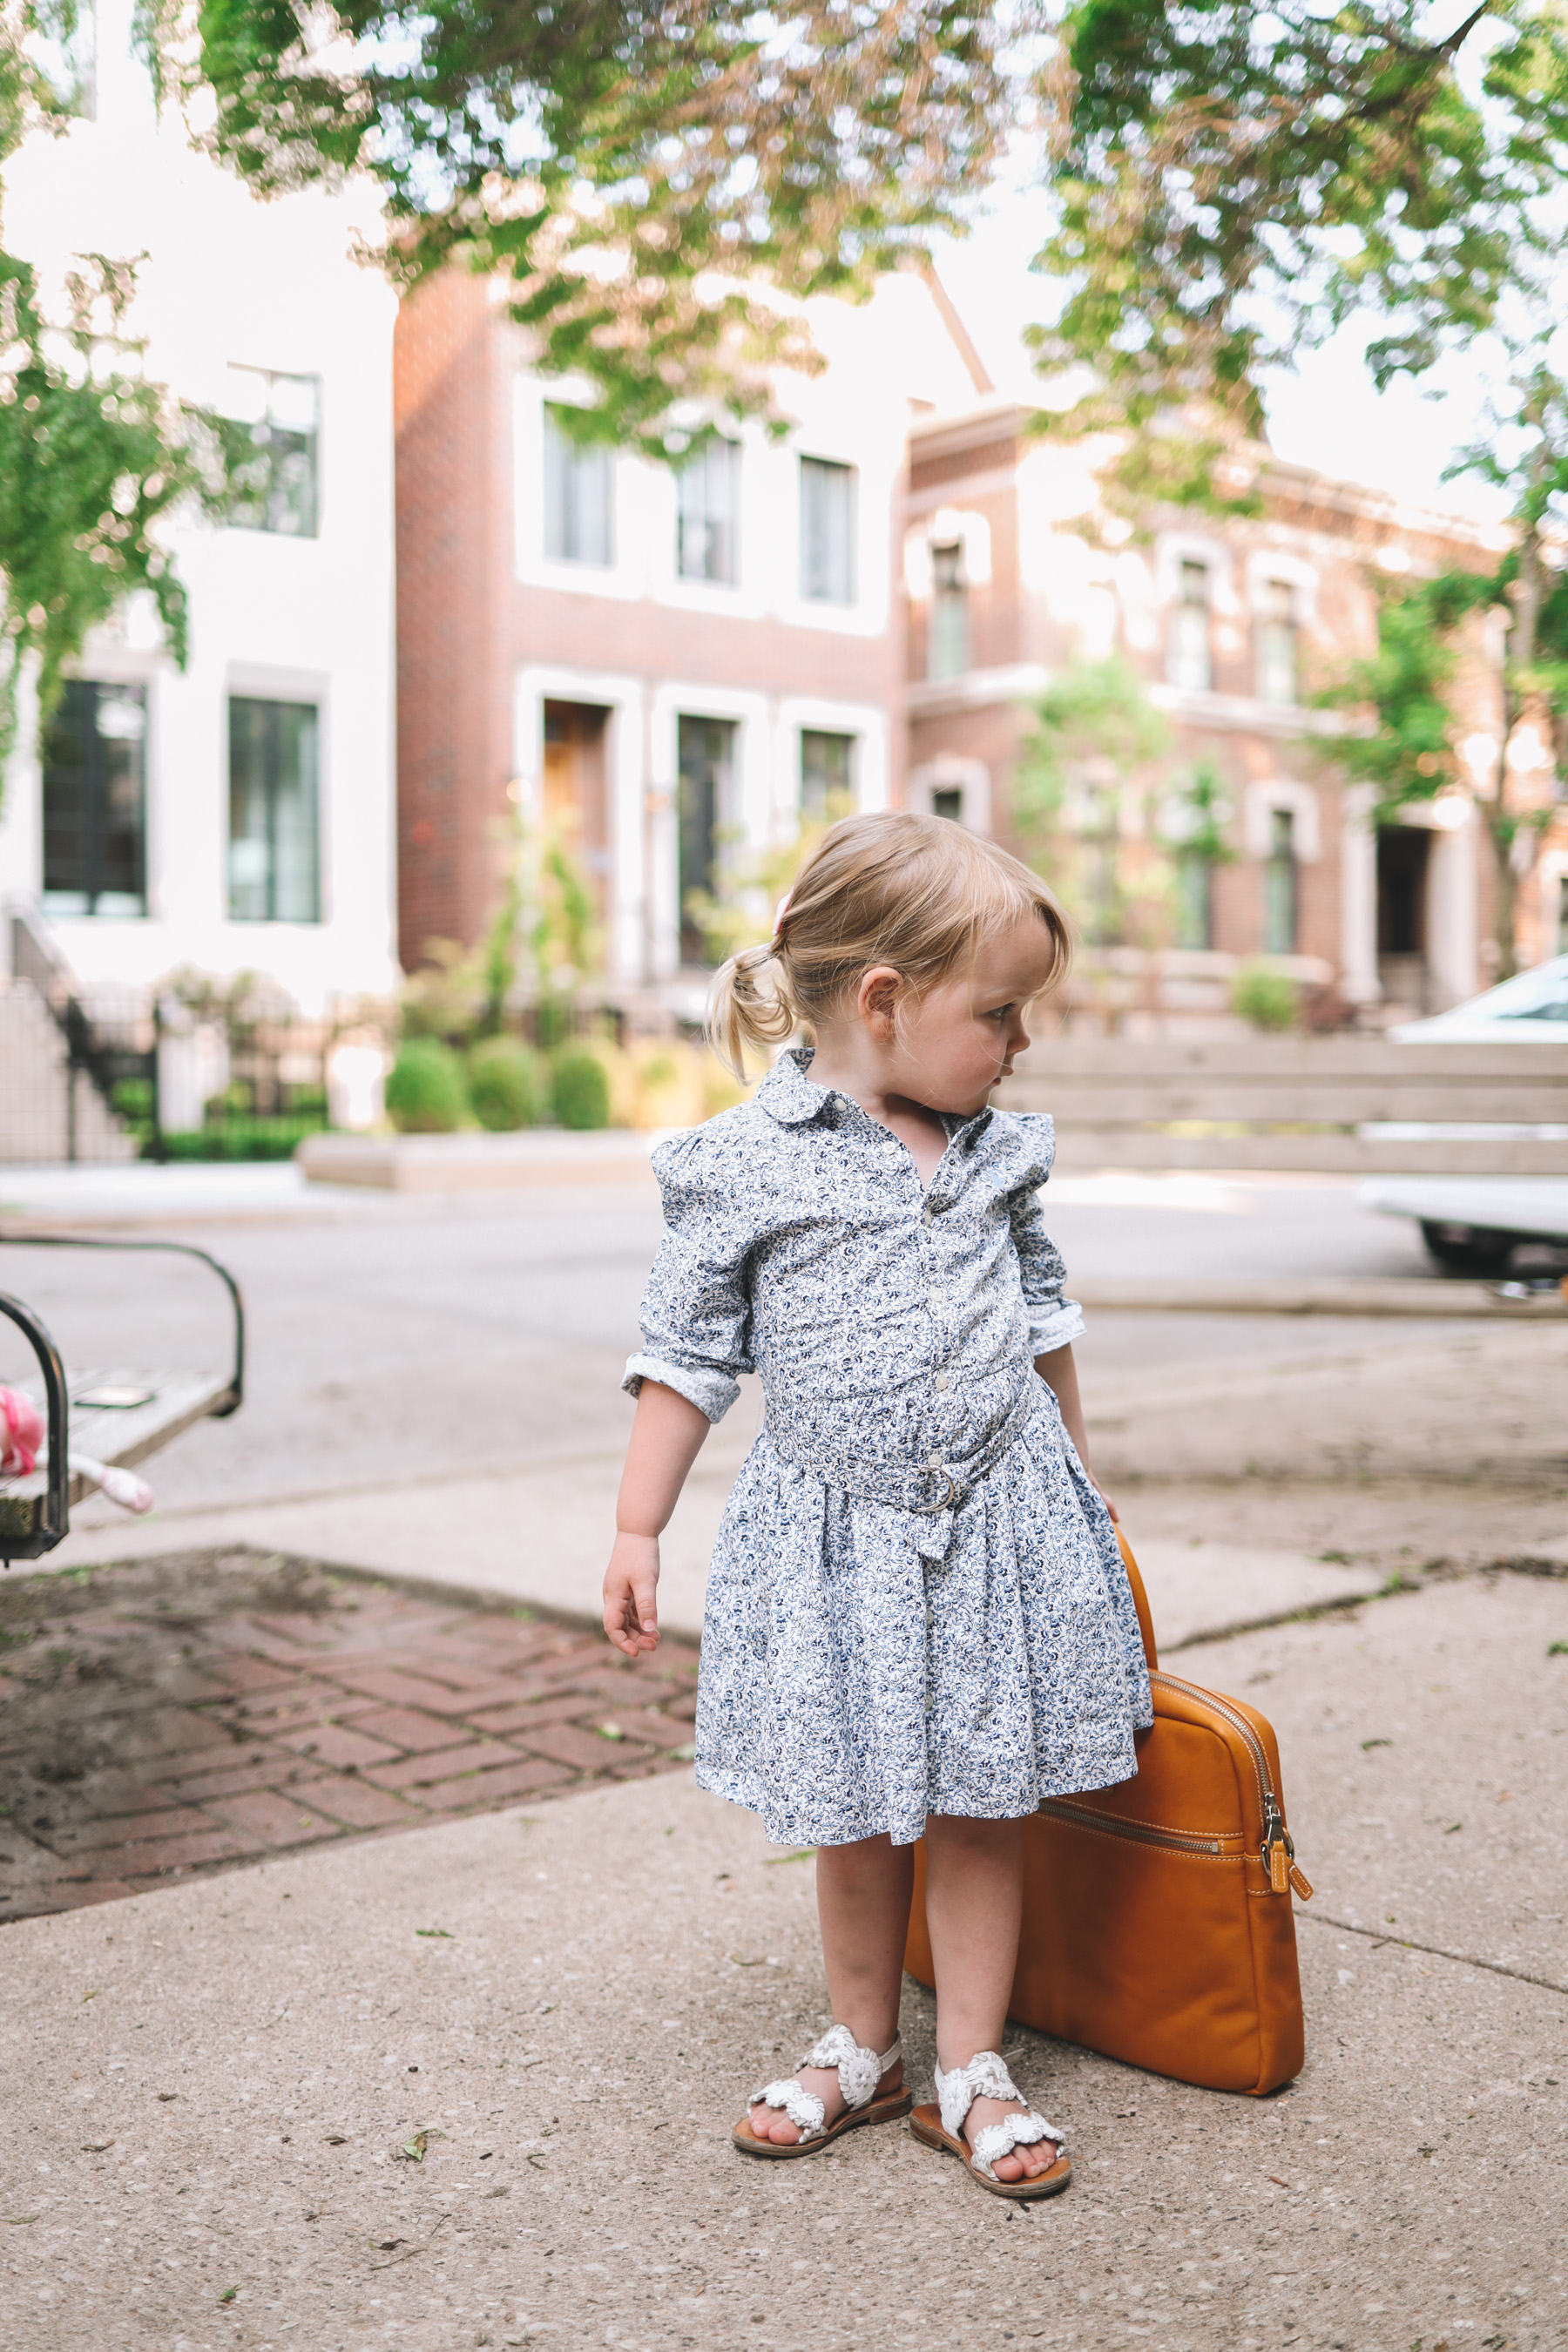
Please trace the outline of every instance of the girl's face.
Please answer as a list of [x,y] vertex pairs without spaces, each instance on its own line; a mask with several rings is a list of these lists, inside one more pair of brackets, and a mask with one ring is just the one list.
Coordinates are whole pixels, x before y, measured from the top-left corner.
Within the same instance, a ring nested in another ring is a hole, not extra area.
[[1024,1013],[1051,979],[1053,947],[1042,919],[1033,914],[1022,916],[982,948],[971,969],[902,1008],[896,1024],[889,1017],[887,1040],[894,1066],[889,1072],[889,1088],[935,1110],[971,1115],[983,1108],[995,1084],[1012,1073],[1014,1060],[1030,1043]]

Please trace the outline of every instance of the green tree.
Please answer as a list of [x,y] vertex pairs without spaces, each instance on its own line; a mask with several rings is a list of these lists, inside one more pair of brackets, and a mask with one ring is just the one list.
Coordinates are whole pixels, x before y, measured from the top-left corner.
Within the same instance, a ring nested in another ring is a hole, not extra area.
[[[513,315],[535,331],[547,372],[579,371],[598,386],[599,404],[574,420],[582,433],[661,448],[671,404],[694,399],[765,414],[772,407],[769,368],[782,358],[810,363],[797,298],[859,294],[933,226],[952,221],[990,168],[1011,116],[990,16],[966,0],[896,0],[896,5],[813,0],[774,14],[742,0],[696,0],[679,9],[639,0],[590,0],[571,8],[522,7],[503,0],[346,0],[321,9],[300,0],[201,0],[188,60],[172,7],[155,32],[166,75],[205,84],[215,98],[209,144],[263,194],[362,170],[380,182],[389,226],[387,257],[399,279],[411,284],[454,255],[513,280]],[[761,307],[751,297],[762,284],[786,299]]]
[[[1568,18],[1559,0],[1485,0],[1440,30],[1424,0],[1333,7],[1290,0],[1264,12],[1226,0],[1079,0],[1066,9],[1041,88],[1053,126],[1050,173],[1059,215],[1041,264],[1068,282],[1061,317],[1035,339],[1042,364],[1080,370],[1081,396],[1041,424],[1065,436],[1111,435],[1107,500],[1126,509],[1152,494],[1221,507],[1256,499],[1264,373],[1360,313],[1374,325],[1366,360],[1379,387],[1458,352],[1491,369],[1499,392],[1482,441],[1458,453],[1452,470],[1479,473],[1509,497],[1516,548],[1490,587],[1510,614],[1504,688],[1507,737],[1532,716],[1549,740],[1568,704],[1562,582],[1548,558],[1568,513],[1568,408],[1551,350],[1561,321],[1561,209],[1568,163]],[[1426,603],[1385,603],[1378,655],[1359,683],[1379,719],[1378,735],[1345,763],[1384,788],[1418,796],[1454,772],[1439,677],[1453,632],[1441,582]],[[1501,966],[1512,970],[1514,903],[1550,815],[1506,762],[1495,797],[1482,804],[1497,862]]]
[[1122,942],[1130,928],[1144,928],[1149,898],[1165,895],[1169,878],[1159,860],[1131,856],[1129,837],[1146,845],[1157,836],[1152,809],[1161,777],[1150,772],[1170,747],[1170,730],[1137,674],[1121,656],[1073,663],[1053,680],[1033,707],[1033,728],[1025,741],[1013,782],[1012,823],[1028,858],[1047,879],[1092,945]]
[[26,657],[37,656],[39,705],[47,714],[59,695],[64,667],[129,594],[146,590],[156,603],[172,654],[183,667],[187,653],[184,591],[161,541],[158,527],[190,493],[210,488],[191,425],[139,370],[140,347],[121,333],[135,276],[130,266],[87,255],[68,278],[68,317],[51,322],[41,308],[35,272],[0,249],[0,792],[16,736],[18,685]]

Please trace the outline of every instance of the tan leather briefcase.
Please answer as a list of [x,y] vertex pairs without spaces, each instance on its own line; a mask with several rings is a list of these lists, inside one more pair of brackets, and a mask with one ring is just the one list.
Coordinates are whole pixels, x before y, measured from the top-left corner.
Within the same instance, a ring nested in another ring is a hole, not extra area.
[[[1024,1937],[1008,2013],[1026,2025],[1145,2069],[1205,2087],[1260,2095],[1292,2078],[1303,2062],[1303,2025],[1291,1894],[1310,1897],[1287,1829],[1274,1729],[1254,1707],[1159,1669],[1150,1614],[1136,1564],[1124,1539],[1121,1546],[1151,1670],[1155,1721],[1139,1738],[1137,1777],[1113,1788],[1047,1802],[1025,1825]],[[919,1846],[906,1969],[928,1987],[934,1979],[924,1912],[924,1845]]]

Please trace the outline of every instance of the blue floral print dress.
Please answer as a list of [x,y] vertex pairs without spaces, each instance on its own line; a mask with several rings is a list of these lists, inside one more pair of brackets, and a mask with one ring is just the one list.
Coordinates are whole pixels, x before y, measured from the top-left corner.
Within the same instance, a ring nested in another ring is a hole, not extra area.
[[1111,1785],[1136,1771],[1133,1732],[1152,1717],[1136,1615],[1110,1522],[1031,1360],[1082,1330],[1037,1197],[1055,1154],[1050,1119],[994,1110],[947,1119],[949,1145],[926,1191],[907,1147],[850,1099],[812,1082],[809,1050],[780,1057],[752,1098],[655,1152],[667,1228],[642,1303],[643,1349],[629,1360],[625,1385],[635,1395],[646,1377],[676,1389],[716,1423],[736,1400],[740,1371],[762,1374],[766,1418],[730,1496],[710,1570],[695,1737],[699,1784],[760,1814],[775,1843],[835,1844],[888,1832],[896,1844],[918,1839],[928,1813],[988,1818],[1027,1816],[1046,1798]]

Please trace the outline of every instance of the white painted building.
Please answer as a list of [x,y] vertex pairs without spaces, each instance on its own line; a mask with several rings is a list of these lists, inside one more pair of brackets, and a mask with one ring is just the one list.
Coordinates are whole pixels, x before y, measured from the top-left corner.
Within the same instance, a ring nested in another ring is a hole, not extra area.
[[193,146],[178,113],[156,114],[148,72],[132,50],[130,0],[98,0],[96,103],[60,137],[32,137],[5,170],[6,245],[38,268],[47,303],[76,253],[142,259],[128,331],[146,341],[145,371],[184,400],[264,427],[271,477],[243,525],[218,527],[190,512],[170,530],[171,552],[190,596],[190,661],[183,674],[166,652],[150,600],[135,599],[86,646],[59,708],[41,731],[26,711],[0,813],[0,899],[35,906],[86,992],[147,988],[182,966],[221,977],[249,970],[274,981],[312,1015],[334,999],[386,992],[395,984],[392,367],[395,297],[379,271],[353,258],[355,232],[375,228],[373,193],[302,194],[265,205]]

